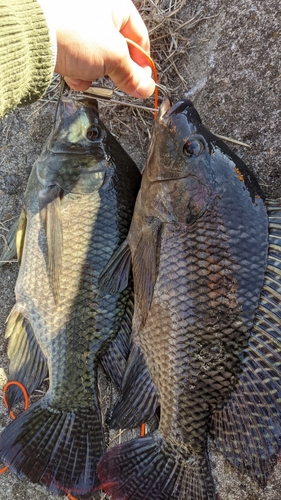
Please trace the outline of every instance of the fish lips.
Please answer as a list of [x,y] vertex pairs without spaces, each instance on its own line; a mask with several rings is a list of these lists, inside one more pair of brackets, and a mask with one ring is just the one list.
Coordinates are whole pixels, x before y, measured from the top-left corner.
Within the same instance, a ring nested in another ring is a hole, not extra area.
[[179,101],[173,105],[169,98],[165,97],[159,107],[158,120],[163,125],[167,125],[167,122],[174,116],[180,114],[186,115],[189,121],[195,125],[198,125],[202,123],[201,119],[192,102],[188,99],[183,99]]

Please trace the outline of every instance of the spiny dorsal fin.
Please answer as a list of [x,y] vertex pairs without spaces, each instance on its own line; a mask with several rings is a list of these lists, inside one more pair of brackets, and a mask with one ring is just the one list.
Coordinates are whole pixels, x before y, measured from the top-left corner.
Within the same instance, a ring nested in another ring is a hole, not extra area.
[[100,361],[104,369],[111,379],[118,390],[120,391],[126,368],[126,364],[131,348],[131,341],[132,321],[134,308],[133,299],[133,291],[131,288],[130,295],[130,300],[128,300],[126,309],[120,325],[119,331],[101,356]]
[[239,384],[229,399],[221,410],[214,413],[212,423],[212,433],[217,446],[234,466],[248,474],[264,487],[278,461],[281,449],[281,352],[281,200],[267,201],[269,227],[267,268],[254,323],[242,367]]

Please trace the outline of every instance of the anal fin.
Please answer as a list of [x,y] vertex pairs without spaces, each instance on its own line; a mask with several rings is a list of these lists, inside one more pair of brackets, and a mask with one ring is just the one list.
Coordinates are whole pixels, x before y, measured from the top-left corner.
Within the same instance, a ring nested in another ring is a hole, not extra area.
[[129,300],[127,304],[126,311],[122,320],[119,332],[110,344],[103,355],[101,356],[100,361],[104,369],[111,379],[117,389],[120,390],[124,376],[127,360],[128,359],[131,347],[131,339],[132,321],[134,305],[133,304],[133,300]]
[[[9,381],[15,380],[21,383],[26,389],[29,394],[39,386],[48,373],[47,362],[37,341],[30,323],[14,308],[9,315],[6,331],[6,338],[9,338],[8,349],[8,356],[10,360],[9,371]],[[16,386],[10,386],[7,391],[6,397],[10,408],[16,403],[24,398],[21,389]]]
[[115,428],[131,428],[139,426],[142,423],[147,421],[154,416],[156,410],[159,405],[159,394],[151,378],[142,353],[138,346],[134,345],[129,357],[119,400],[116,405],[109,420],[109,425]]

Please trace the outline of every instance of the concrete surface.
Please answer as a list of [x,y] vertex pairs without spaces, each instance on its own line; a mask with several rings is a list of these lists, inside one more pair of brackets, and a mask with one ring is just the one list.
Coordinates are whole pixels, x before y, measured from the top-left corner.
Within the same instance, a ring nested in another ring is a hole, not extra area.
[[[280,5],[279,0],[189,0],[179,15],[186,21],[201,8],[201,16],[207,18],[185,33],[190,42],[182,61],[181,74],[186,83],[173,94],[173,101],[185,95],[193,100],[205,124],[214,132],[247,142],[252,148],[231,146],[257,174],[260,183],[268,196],[281,197],[280,134],[280,93],[281,77],[280,58],[281,48]],[[11,219],[20,212],[21,201],[32,164],[40,152],[42,145],[50,130],[55,104],[51,103],[39,110],[41,102],[25,109],[17,110],[0,122],[0,222],[0,234],[5,235]],[[211,445],[211,459],[220,500],[281,500],[281,470],[278,466],[265,491],[260,489],[246,477],[240,477],[225,462],[222,456],[213,450]],[[8,367],[4,334],[4,322],[14,302],[13,289],[17,273],[17,264],[9,264],[0,270],[0,383],[3,388]],[[7,472],[0,477],[0,500],[44,500],[55,498],[43,488],[15,478],[11,473]],[[141,165],[144,160],[137,137],[129,132],[124,122],[124,129],[121,125],[120,141]],[[10,421],[0,398],[0,430]],[[105,110],[103,117],[106,124],[111,114]],[[0,237],[0,249],[3,242]]]

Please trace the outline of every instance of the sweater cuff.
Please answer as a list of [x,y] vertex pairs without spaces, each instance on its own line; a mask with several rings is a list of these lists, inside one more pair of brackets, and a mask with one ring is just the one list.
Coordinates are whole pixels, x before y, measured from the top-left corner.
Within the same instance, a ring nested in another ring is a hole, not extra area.
[[54,70],[56,64],[57,54],[57,39],[56,35],[55,24],[53,20],[53,9],[50,5],[48,0],[37,0],[42,10],[46,20],[49,31],[52,52],[52,56],[53,70]]
[[50,84],[53,75],[52,58],[52,54],[49,30],[47,24],[42,8],[36,0],[0,0],[0,7],[1,28],[0,47],[0,60],[1,64],[0,81],[1,94],[0,95],[0,117],[5,115],[8,111],[20,104],[26,104],[34,101],[42,96]]

